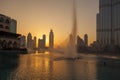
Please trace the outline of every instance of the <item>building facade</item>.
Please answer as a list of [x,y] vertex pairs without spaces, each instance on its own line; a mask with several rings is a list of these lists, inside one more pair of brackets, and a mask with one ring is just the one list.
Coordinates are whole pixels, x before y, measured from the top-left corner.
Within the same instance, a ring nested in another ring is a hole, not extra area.
[[44,40],[42,39],[38,39],[38,50],[46,48],[44,46]]
[[43,39],[38,39],[38,50],[45,49],[46,47],[46,35],[43,35]]
[[9,32],[10,32],[10,30],[11,18],[5,15],[1,14],[0,15],[0,31]]
[[44,33],[43,37],[44,49],[46,46],[46,35]]
[[27,48],[31,49],[32,47],[32,37],[31,33],[28,33],[27,40]]
[[36,39],[38,38],[34,37],[33,42],[33,49],[36,49]]
[[84,36],[84,40],[85,46],[88,46],[88,35],[86,33]]
[[119,38],[120,32],[120,0],[99,0],[99,13],[97,15],[97,41],[100,45],[101,43],[101,46],[112,45],[116,45],[120,46],[120,36]]
[[20,44],[19,40],[20,34],[13,33],[12,34],[10,30],[11,28],[11,22],[12,24],[11,20],[13,20],[9,17],[5,15],[1,14],[0,15],[0,49],[15,49],[20,48]]
[[79,47],[83,46],[81,47],[85,46],[84,40],[81,38],[79,37],[81,36],[77,36],[77,46]]
[[52,49],[54,48],[54,35],[53,30],[50,30],[49,37],[49,48]]
[[17,31],[17,21],[13,19],[11,19],[10,30],[11,33],[16,33]]
[[26,48],[26,36],[21,36],[20,39],[20,48]]

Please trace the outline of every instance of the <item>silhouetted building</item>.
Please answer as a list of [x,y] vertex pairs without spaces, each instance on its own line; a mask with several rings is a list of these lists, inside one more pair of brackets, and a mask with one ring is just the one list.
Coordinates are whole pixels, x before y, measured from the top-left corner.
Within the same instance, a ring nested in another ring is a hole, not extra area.
[[46,45],[46,35],[43,35],[43,39],[39,39],[38,42],[38,50],[43,49],[45,49]]
[[85,46],[88,46],[88,35],[86,33],[84,36],[84,40]]
[[119,45],[120,47],[120,36],[119,38],[120,32],[120,0],[99,0],[99,13],[97,15],[97,42],[98,42],[102,45],[100,46],[113,45]]
[[83,39],[78,36],[77,37],[77,46],[80,47],[85,46]]
[[32,44],[32,37],[31,33],[28,33],[27,40],[27,48],[32,48],[33,47]]
[[34,37],[32,44],[33,42],[33,49],[36,49],[36,39],[38,38]]
[[38,49],[44,49],[45,48],[44,45],[44,40],[43,39],[39,39],[38,42]]
[[54,35],[53,30],[50,30],[49,37],[49,48],[52,49],[54,48]]
[[11,33],[11,30],[10,32],[12,22],[10,21],[14,20],[9,17],[2,14],[0,14],[0,49],[13,49],[20,48],[20,44],[18,39],[20,35],[21,34]]
[[44,47],[46,47],[46,35],[43,35]]
[[87,52],[88,50],[88,45],[87,47],[83,39],[78,36],[77,37],[77,52]]
[[20,39],[20,48],[26,48],[26,36],[21,36]]
[[92,41],[94,42],[90,44],[89,51],[92,52],[101,52],[102,50],[102,48],[101,48],[99,43],[96,41]]
[[0,31],[9,32],[10,32],[10,30],[11,18],[7,16],[0,14]]

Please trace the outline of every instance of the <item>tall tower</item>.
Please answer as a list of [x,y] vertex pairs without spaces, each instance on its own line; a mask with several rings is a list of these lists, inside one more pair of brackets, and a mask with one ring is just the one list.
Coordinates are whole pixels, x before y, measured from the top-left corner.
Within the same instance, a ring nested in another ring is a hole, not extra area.
[[54,35],[53,30],[50,30],[49,39],[49,48],[52,49],[54,48]]
[[27,48],[32,48],[32,37],[31,33],[28,33],[27,40]]
[[44,33],[43,38],[43,43],[45,49],[46,46],[46,35]]
[[84,36],[84,40],[85,46],[88,46],[88,35],[86,33]]
[[97,32],[96,30],[97,34],[97,40],[102,46],[111,45],[119,45],[120,47],[120,36],[119,38],[120,32],[120,3],[119,5],[120,1],[120,0],[99,0],[99,13],[97,15]]
[[36,38],[37,40],[36,36],[34,36],[33,43],[33,48],[36,49]]

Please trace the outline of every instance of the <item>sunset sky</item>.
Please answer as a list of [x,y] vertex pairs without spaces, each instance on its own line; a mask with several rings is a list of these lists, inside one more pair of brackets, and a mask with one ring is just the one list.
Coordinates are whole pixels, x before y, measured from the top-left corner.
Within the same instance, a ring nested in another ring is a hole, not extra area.
[[[43,34],[46,34],[48,40],[48,38],[50,29],[53,29],[55,37],[55,43],[58,44],[62,43],[68,36],[70,34],[72,26],[72,20],[73,16],[72,7],[73,7],[72,0],[0,0],[0,13],[8,16],[12,18],[17,20],[18,25],[17,26],[17,31],[18,33],[26,36],[29,32],[33,35],[31,36],[36,36],[37,38],[41,38]],[[77,5],[77,11],[78,29],[78,36],[79,34],[82,39],[85,33],[86,34],[87,33],[89,37],[89,43],[94,42],[92,41],[96,40],[96,13],[98,13],[98,0],[76,0]]]

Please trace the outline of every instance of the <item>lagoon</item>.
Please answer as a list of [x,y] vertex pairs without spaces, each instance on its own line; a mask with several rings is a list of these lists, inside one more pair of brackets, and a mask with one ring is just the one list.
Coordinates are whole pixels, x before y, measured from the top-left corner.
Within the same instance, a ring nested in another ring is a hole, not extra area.
[[[47,52],[47,53],[24,54],[20,55],[1,55],[0,58],[0,80],[120,80],[120,59],[116,57],[97,56],[95,55],[89,54],[85,55],[83,54],[79,55],[80,57],[80,59],[71,60],[63,59],[58,59],[60,58],[62,54],[58,53],[51,53]],[[104,62],[106,63],[104,66]]]

